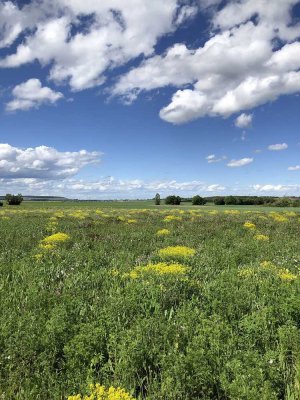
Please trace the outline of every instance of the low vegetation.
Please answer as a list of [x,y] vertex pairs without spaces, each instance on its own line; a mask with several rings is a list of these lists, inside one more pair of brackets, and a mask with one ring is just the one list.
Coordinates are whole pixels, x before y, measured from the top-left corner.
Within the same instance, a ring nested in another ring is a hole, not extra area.
[[213,210],[202,207],[179,208],[125,209],[75,204],[71,206],[3,207],[0,212],[1,235],[0,248],[0,323],[0,399],[29,399],[174,400],[209,399],[216,400],[298,400],[300,389],[300,214],[292,210],[267,212],[217,208]]

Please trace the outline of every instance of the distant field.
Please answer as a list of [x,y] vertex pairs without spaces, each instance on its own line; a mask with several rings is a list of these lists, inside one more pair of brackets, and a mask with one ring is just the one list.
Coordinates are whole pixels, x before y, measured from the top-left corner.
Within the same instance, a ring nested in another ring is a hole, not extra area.
[[19,207],[26,208],[42,208],[46,209],[73,208],[81,208],[85,209],[90,208],[132,209],[172,209],[176,208],[181,209],[193,209],[216,210],[220,211],[234,209],[242,211],[250,210],[257,211],[263,211],[267,212],[272,211],[285,211],[290,210],[300,212],[300,207],[295,208],[293,207],[288,207],[284,208],[278,207],[256,206],[216,206],[212,203],[208,203],[204,206],[194,206],[189,202],[182,202],[180,206],[169,206],[162,203],[160,206],[155,206],[154,201],[144,200],[140,200],[136,201],[66,201],[62,202],[52,201],[26,201]]
[[[24,203],[20,206],[0,208],[0,400],[80,400],[84,399],[119,400],[298,400],[300,390],[300,213],[291,208],[287,210],[256,207],[196,207],[184,204],[179,207],[154,206],[152,202],[104,202]],[[123,388],[131,396],[87,397],[90,383]]]

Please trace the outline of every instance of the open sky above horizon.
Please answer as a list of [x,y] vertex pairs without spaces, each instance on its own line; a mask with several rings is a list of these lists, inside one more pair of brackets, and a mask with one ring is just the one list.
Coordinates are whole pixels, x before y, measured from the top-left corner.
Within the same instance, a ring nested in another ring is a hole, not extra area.
[[294,0],[163,0],[84,0],[58,0],[0,1],[0,88],[1,98],[0,151],[0,194],[19,191],[25,195],[54,195],[88,199],[137,198],[152,198],[158,191],[161,195],[174,194],[185,196],[238,194],[249,195],[287,195],[300,196],[300,40],[300,1]]

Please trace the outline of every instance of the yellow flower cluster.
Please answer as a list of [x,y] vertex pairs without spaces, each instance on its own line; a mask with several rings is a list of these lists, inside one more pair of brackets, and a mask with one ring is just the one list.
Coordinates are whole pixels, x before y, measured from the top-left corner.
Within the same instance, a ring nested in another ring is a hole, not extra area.
[[68,234],[60,232],[57,233],[46,237],[42,240],[42,243],[49,244],[54,244],[64,242],[69,240],[70,238],[70,236]]
[[225,210],[225,214],[232,215],[236,215],[240,214],[240,211],[238,210]]
[[238,273],[238,276],[247,278],[248,277],[256,276],[255,270],[252,268],[245,268],[241,269]]
[[245,222],[243,226],[246,228],[251,229],[256,229],[256,225],[255,224],[248,221],[246,222]]
[[129,277],[133,279],[137,278],[142,275],[146,274],[163,275],[182,275],[186,273],[187,271],[187,267],[179,263],[169,264],[162,262],[161,263],[151,264],[151,263],[145,266],[141,267],[136,267],[131,271],[129,273],[122,275],[125,277]]
[[76,211],[69,213],[68,216],[69,216],[76,219],[81,220],[85,219],[88,215],[87,213],[82,211],[83,210],[76,210]]
[[171,232],[167,229],[161,229],[159,230],[155,233],[159,236],[169,235],[170,233]]
[[268,270],[276,269],[276,266],[270,261],[265,261],[267,260],[263,261],[260,264],[261,267]]
[[280,222],[287,222],[288,220],[288,218],[283,215],[276,212],[270,212],[270,216],[275,220],[273,221]]
[[137,220],[135,219],[128,219],[127,222],[127,224],[132,224],[137,223]]
[[74,396],[70,396],[69,395],[68,400],[135,400],[135,398],[133,397],[123,389],[119,388],[110,387],[107,389],[99,384],[95,384],[97,385],[91,385],[90,388],[90,395],[87,395],[83,396],[79,394]]
[[164,257],[182,257],[182,258],[194,256],[196,252],[197,251],[193,249],[185,246],[169,246],[165,248],[159,250],[159,256]]
[[269,241],[269,236],[261,234],[257,234],[256,236],[255,234],[255,239],[259,241]]
[[182,219],[181,217],[173,215],[168,215],[162,220],[165,222],[177,221],[181,221]]
[[277,273],[278,277],[282,279],[284,281],[293,281],[297,279],[298,278],[297,275],[296,275],[292,273],[287,269],[282,269]]

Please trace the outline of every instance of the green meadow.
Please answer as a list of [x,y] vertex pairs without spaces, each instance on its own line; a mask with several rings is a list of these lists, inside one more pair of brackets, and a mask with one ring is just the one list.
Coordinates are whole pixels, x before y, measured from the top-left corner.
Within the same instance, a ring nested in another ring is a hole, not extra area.
[[[300,209],[283,209],[264,207],[193,206],[183,203],[180,207],[154,206],[151,201],[129,202],[102,202],[24,203],[20,206],[2,207],[0,211],[0,399],[9,400],[93,399],[122,400],[132,399],[165,400],[219,399],[224,400],[300,400]],[[97,390],[104,393],[96,397]]]

